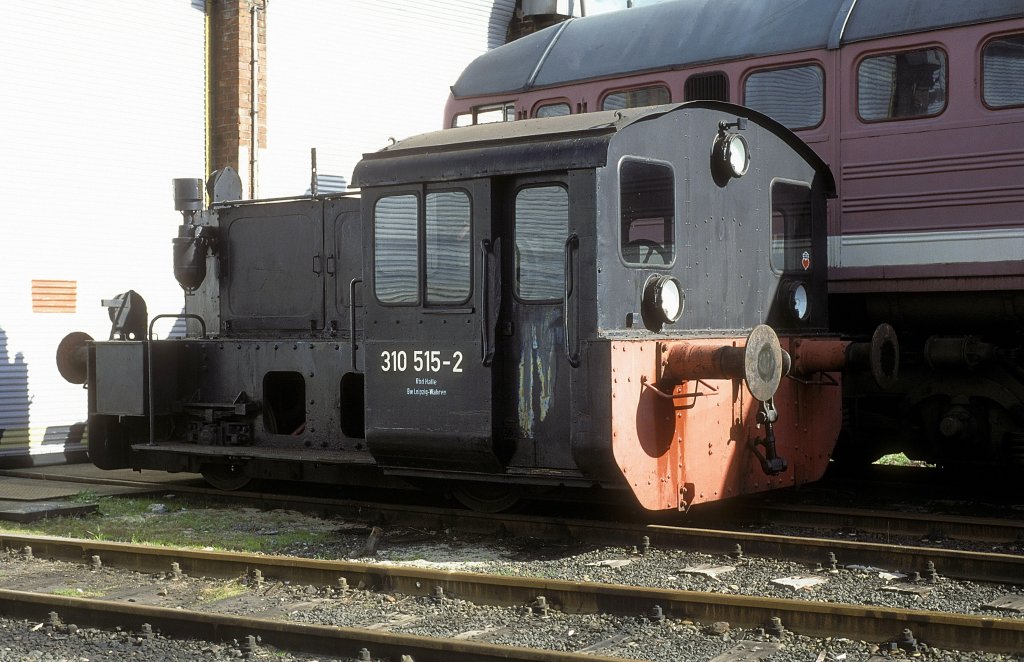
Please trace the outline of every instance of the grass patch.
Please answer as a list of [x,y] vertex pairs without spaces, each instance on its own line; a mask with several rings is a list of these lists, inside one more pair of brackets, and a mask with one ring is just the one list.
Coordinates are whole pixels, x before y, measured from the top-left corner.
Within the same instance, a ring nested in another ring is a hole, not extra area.
[[933,467],[936,465],[928,464],[927,462],[909,459],[903,452],[893,454],[885,455],[876,460],[874,464],[890,466],[904,466],[927,467]]
[[106,595],[101,591],[90,589],[68,588],[53,590],[51,594],[67,597],[90,598],[98,598]]
[[337,544],[338,538],[335,526],[328,521],[310,517],[291,511],[260,511],[255,509],[227,506],[198,499],[163,499],[110,496],[94,498],[98,511],[88,515],[49,518],[29,523],[0,522],[0,532],[17,533],[166,546],[186,547],[274,554],[283,553],[299,544],[315,546]]
[[248,589],[236,580],[227,581],[213,586],[203,588],[200,593],[199,600],[204,603],[211,603],[220,601],[246,593]]

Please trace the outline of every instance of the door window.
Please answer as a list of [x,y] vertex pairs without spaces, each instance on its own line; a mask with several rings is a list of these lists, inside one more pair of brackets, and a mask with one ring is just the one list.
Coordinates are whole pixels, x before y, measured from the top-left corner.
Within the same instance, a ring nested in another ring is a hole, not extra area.
[[425,232],[426,296],[427,304],[456,304],[465,302],[470,295],[471,283],[471,207],[468,195],[460,191],[447,191],[426,194]]
[[567,190],[563,186],[553,185],[524,188],[517,193],[515,201],[515,245],[516,295],[524,301],[548,301],[561,299],[564,295],[565,283],[563,267],[564,245],[568,232],[569,207]]

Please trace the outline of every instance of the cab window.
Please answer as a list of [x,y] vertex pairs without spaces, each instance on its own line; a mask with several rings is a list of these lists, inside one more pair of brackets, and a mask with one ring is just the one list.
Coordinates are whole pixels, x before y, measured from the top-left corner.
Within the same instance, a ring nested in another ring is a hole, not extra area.
[[822,122],[824,115],[825,74],[822,68],[816,65],[804,65],[793,67],[756,72],[746,79],[744,86],[744,104],[771,117],[792,130],[816,127]]
[[619,110],[637,107],[664,104],[670,103],[670,94],[668,88],[661,86],[652,86],[635,89],[611,92],[604,97],[601,106],[602,110]]
[[[403,194],[380,197],[374,207],[374,293],[381,303],[394,305],[415,304],[422,300],[428,305],[460,304],[467,301],[471,292],[471,231],[472,221],[470,197],[465,191],[430,191],[423,196],[424,208],[421,215],[419,194]],[[420,251],[421,235],[423,239],[422,259]],[[421,299],[421,281],[424,291]]]
[[387,304],[409,304],[418,302],[419,281],[418,258],[418,196],[410,194],[381,197],[376,203],[374,209],[374,290],[378,301]]
[[778,273],[810,270],[812,257],[811,253],[811,189],[807,184],[782,181],[774,181],[771,189],[772,213],[770,262],[771,268]]
[[563,267],[564,244],[568,235],[569,203],[567,190],[559,185],[546,185],[521,189],[515,197],[515,254],[516,294],[519,299],[526,301],[541,301],[560,300],[564,295],[565,281]]
[[942,112],[946,105],[947,79],[947,60],[945,52],[934,48],[916,50],[870,57],[863,60],[858,67],[858,113],[861,119],[869,122],[934,116]]
[[466,302],[470,294],[471,284],[471,208],[469,196],[463,191],[446,191],[427,193],[425,207],[425,272],[427,304],[453,304]]
[[983,50],[982,58],[983,98],[985,104],[992,108],[1001,108],[1024,105],[1024,35],[1014,35],[997,38],[987,43]]
[[630,159],[625,159],[620,165],[620,252],[625,263],[632,266],[669,265],[674,259],[674,172],[667,164]]

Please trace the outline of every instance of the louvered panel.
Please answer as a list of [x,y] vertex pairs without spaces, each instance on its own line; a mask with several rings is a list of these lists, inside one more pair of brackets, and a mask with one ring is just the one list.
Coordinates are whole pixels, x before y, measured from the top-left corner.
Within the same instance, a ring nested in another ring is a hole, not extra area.
[[72,280],[33,280],[31,284],[32,306],[32,311],[38,313],[76,313],[77,291],[77,282]]

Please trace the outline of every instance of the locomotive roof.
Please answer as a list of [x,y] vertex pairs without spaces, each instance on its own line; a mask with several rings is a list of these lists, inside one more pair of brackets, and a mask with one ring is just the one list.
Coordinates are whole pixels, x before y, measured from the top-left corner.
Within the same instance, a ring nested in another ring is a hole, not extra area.
[[1024,15],[1024,4],[1019,0],[679,0],[568,20],[485,53],[469,64],[451,90],[455,97],[511,93],[567,83],[652,70],[823,48],[838,48],[841,44],[899,34],[906,34]]
[[788,129],[768,116],[748,108],[717,101],[695,101],[691,102],[578,114],[556,117],[474,125],[431,132],[404,139],[373,153],[365,154],[353,171],[353,185],[359,187],[458,179],[519,173],[605,166],[609,142],[613,135],[631,124],[653,119],[684,108],[704,108],[750,119],[774,132],[825,176],[827,192],[835,191],[830,170],[817,154]]

